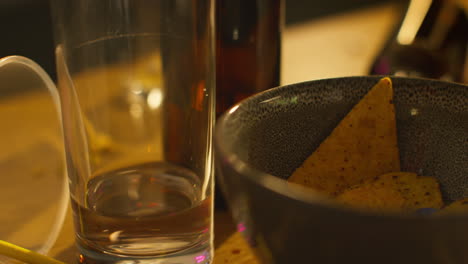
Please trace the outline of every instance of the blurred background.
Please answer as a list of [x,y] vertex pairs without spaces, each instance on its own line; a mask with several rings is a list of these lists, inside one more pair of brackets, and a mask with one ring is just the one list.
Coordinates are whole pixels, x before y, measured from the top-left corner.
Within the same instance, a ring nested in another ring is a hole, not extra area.
[[[45,69],[55,81],[55,69],[53,49],[53,39],[50,13],[48,0],[0,0],[0,31],[1,35],[0,48],[0,58],[9,55],[20,55],[25,56],[35,61]],[[285,0],[286,6],[286,28],[291,26],[359,9],[382,5],[391,2],[397,2],[394,0],[330,0],[325,1],[309,0]]]
[[[282,37],[281,84],[286,84],[315,79],[354,75],[381,74],[385,75],[390,74],[425,77],[468,83],[468,21],[468,0],[285,0],[285,26]],[[35,61],[45,69],[54,80],[56,79],[53,49],[53,37],[49,4],[49,0],[0,0],[0,58],[9,55],[22,55]],[[405,37],[401,33],[417,36],[412,43],[396,41],[398,37]],[[421,14],[427,15],[419,29],[415,22]],[[407,25],[402,25],[406,15],[409,19]],[[453,2],[457,7],[454,11]]]

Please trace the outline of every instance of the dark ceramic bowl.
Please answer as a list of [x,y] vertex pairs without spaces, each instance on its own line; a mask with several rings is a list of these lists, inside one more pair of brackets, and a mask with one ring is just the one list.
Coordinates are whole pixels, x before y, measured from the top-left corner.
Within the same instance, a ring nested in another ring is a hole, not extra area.
[[[342,264],[346,263],[373,264],[459,264],[468,263],[468,215],[455,215],[440,217],[417,215],[386,215],[361,212],[338,207],[323,197],[299,187],[288,185],[285,180],[328,135],[344,116],[380,78],[374,77],[350,77],[306,82],[272,89],[249,98],[229,110],[217,123],[215,137],[217,172],[221,186],[240,231],[244,234],[247,241],[265,263],[295,263]],[[458,84],[429,80],[401,78],[392,78],[394,86],[398,133],[402,170],[435,177],[439,180],[445,201],[450,202],[468,195],[468,87]]]

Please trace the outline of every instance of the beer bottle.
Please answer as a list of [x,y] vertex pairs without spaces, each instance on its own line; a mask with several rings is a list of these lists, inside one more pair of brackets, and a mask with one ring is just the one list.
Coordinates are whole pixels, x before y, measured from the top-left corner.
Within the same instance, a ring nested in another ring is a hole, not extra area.
[[468,57],[467,53],[468,39],[468,11],[463,1],[453,0],[410,0],[402,23],[395,35],[379,55],[372,66],[369,73],[373,74],[409,76],[431,78],[459,82],[468,82],[467,69]]

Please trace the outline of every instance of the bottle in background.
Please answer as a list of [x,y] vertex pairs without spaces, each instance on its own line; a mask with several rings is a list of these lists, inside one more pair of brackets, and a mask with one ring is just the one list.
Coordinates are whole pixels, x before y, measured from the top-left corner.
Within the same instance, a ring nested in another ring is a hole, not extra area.
[[217,35],[216,40],[217,102],[217,116],[239,101],[253,94],[279,85],[280,79],[281,32],[283,20],[283,0],[218,0],[216,4],[216,21]]
[[[278,86],[280,81],[281,33],[283,21],[284,0],[217,0],[216,5],[216,115],[218,117],[237,102],[255,93]],[[218,187],[215,187],[215,209],[226,209],[226,203]]]
[[376,59],[370,70],[371,74],[421,77],[468,83],[467,69],[468,57],[467,49],[468,45],[468,13],[459,2],[452,0],[410,0],[405,16],[399,29]]

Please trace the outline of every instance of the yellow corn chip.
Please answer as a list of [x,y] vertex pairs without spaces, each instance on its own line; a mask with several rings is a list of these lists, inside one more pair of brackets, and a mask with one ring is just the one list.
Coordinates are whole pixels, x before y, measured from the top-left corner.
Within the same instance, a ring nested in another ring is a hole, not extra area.
[[432,177],[419,176],[413,173],[405,172],[397,172],[382,175],[374,179],[368,180],[364,183],[349,189],[342,193],[337,198],[341,203],[359,208],[383,211],[413,211],[422,208],[433,208],[440,209],[443,205],[442,198],[437,180]]
[[444,208],[440,212],[441,214],[454,213],[468,213],[468,198],[463,198],[463,199],[456,201],[450,204]]
[[405,201],[403,197],[398,191],[393,188],[388,188],[384,186],[375,186],[371,183],[367,183],[347,190],[338,196],[337,199],[339,202],[345,205],[365,210],[380,211],[400,211],[404,207]]
[[395,114],[394,105],[392,101],[393,95],[391,80],[383,77],[345,117],[318,148],[292,175],[288,180],[292,182],[306,186],[329,195],[337,195],[349,187],[383,174],[400,170],[399,157],[397,142]]
[[434,208],[438,209],[443,206],[443,202],[439,184],[434,177],[419,176],[414,173],[404,172],[396,172],[379,176],[373,185],[377,185],[386,186],[397,190],[402,195],[405,200],[404,209],[411,210],[423,208]]

